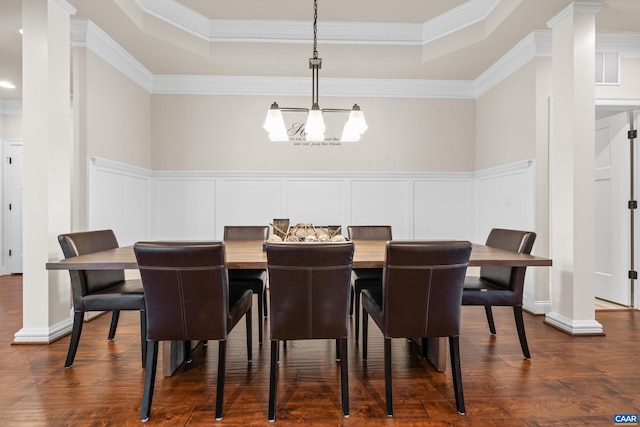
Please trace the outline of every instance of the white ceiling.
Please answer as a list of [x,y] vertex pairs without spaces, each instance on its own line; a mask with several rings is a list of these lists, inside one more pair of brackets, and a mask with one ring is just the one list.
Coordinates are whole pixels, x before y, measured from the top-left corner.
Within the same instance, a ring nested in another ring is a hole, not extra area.
[[[320,77],[456,80],[473,80],[533,30],[548,30],[547,22],[570,4],[569,0],[318,0],[318,52],[323,61]],[[155,75],[199,75],[304,77],[310,75],[308,59],[312,54],[313,0],[65,0],[78,10],[73,18],[87,18],[97,25]],[[21,98],[21,3],[16,0],[0,0],[0,80],[10,80],[18,86],[16,90],[0,89],[0,100]],[[602,0],[602,7],[596,16],[596,27],[599,32],[640,32],[640,0]]]

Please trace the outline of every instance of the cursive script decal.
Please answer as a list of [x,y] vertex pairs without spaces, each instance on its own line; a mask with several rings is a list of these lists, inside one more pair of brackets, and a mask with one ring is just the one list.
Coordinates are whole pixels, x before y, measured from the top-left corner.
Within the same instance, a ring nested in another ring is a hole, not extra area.
[[294,146],[314,147],[331,146],[341,146],[342,144],[339,137],[325,137],[323,141],[306,141],[305,123],[300,123],[296,122],[291,125],[287,132]]

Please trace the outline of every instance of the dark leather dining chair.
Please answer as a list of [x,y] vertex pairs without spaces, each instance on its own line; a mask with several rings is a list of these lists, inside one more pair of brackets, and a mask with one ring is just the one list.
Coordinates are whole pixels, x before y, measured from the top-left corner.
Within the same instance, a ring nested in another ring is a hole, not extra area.
[[[140,312],[142,363],[144,368],[146,346],[145,342],[146,326],[145,304],[142,284],[139,279],[131,279],[125,280],[124,270],[69,270],[73,300],[74,314],[72,334],[65,364],[66,368],[71,367],[74,361],[83,327],[84,313],[91,311],[112,311],[112,316],[108,339],[114,340],[120,310],[135,310]],[[113,230],[99,230],[64,234],[57,236],[65,258],[118,248],[118,243]]]
[[352,242],[344,243],[273,243],[266,246],[269,279],[271,312],[270,321],[271,346],[270,382],[268,420],[274,422],[276,413],[276,402],[277,368],[279,356],[279,341],[284,340],[335,339],[337,348],[340,355],[342,410],[344,417],[349,415],[348,370],[347,339],[349,327],[348,317],[350,290],[350,278],[353,259],[354,246]]
[[367,360],[368,318],[369,314],[380,329],[384,338],[384,357],[386,412],[388,416],[393,416],[391,338],[440,337],[448,337],[453,381],[457,411],[461,414],[465,414],[465,409],[460,362],[459,345],[461,302],[464,279],[471,251],[471,243],[464,241],[392,241],[386,243],[385,265],[382,285],[382,289],[366,289],[362,291],[363,317],[363,360]]
[[[382,269],[378,268],[355,268],[352,273],[352,307],[351,312],[355,311],[355,341],[358,342],[359,334],[360,312],[360,299],[362,290],[371,288],[376,289],[380,289],[382,285]],[[387,241],[392,240],[392,230],[391,226],[383,225],[370,225],[366,226],[347,226],[349,240],[382,240]]]
[[251,332],[252,291],[228,287],[223,242],[139,242],[134,245],[134,250],[141,274],[147,306],[147,354],[143,396],[140,419],[146,421],[150,416],[157,364],[158,341],[219,340],[219,346],[215,417],[219,421],[222,415],[226,361],[226,341],[230,332],[244,315],[246,320],[247,357],[250,362],[252,357]]
[[[526,267],[517,267],[495,266],[494,267],[481,267],[479,277],[473,276],[467,276],[465,280],[462,304],[473,306],[484,306],[489,327],[491,334],[495,335],[496,331],[491,306],[512,306],[517,330],[523,354],[526,359],[531,359],[525,332],[522,308],[523,292]],[[536,233],[527,231],[494,228],[490,232],[485,245],[519,253],[530,254],[536,237]]]
[[[266,289],[267,273],[265,269],[228,269],[229,281],[229,285],[243,289],[250,289],[258,298],[258,331],[259,343],[262,344],[263,340],[263,318],[268,318],[268,310]],[[237,240],[258,240],[267,241],[269,230],[269,226],[224,226],[224,241]]]

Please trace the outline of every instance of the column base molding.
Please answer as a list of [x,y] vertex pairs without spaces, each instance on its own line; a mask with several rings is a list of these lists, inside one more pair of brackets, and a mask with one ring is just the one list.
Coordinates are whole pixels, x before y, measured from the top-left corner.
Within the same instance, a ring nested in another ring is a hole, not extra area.
[[595,320],[573,320],[554,312],[550,312],[545,315],[544,323],[556,328],[571,335],[605,335],[601,324]]
[[73,324],[72,319],[68,319],[48,328],[23,328],[14,334],[14,344],[48,344],[57,340],[70,333],[71,333]]

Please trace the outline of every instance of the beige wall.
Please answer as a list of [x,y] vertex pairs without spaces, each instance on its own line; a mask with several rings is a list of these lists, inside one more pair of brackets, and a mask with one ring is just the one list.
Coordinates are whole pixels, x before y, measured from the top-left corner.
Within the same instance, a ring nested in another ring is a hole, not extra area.
[[85,84],[81,86],[84,90],[86,137],[86,153],[88,157],[98,157],[150,169],[150,97],[149,93],[103,60],[91,51],[86,51],[86,67]]
[[[475,100],[413,99],[386,99],[364,98],[357,101],[365,113],[369,128],[359,142],[343,143],[339,146],[308,146],[296,145],[292,142],[270,142],[262,126],[267,109],[273,101],[273,97],[181,95],[152,95],[152,170],[219,171],[421,171],[474,171]],[[328,129],[325,136],[339,138],[347,115],[337,114],[324,114]],[[320,97],[321,108],[349,108],[355,101]],[[311,99],[277,97],[280,106],[305,106]],[[304,119],[304,115],[285,114],[286,122]]]
[[478,98],[477,102],[476,127],[476,155],[475,170],[480,170],[530,159],[535,159],[536,111],[536,61],[531,61],[498,85]]

